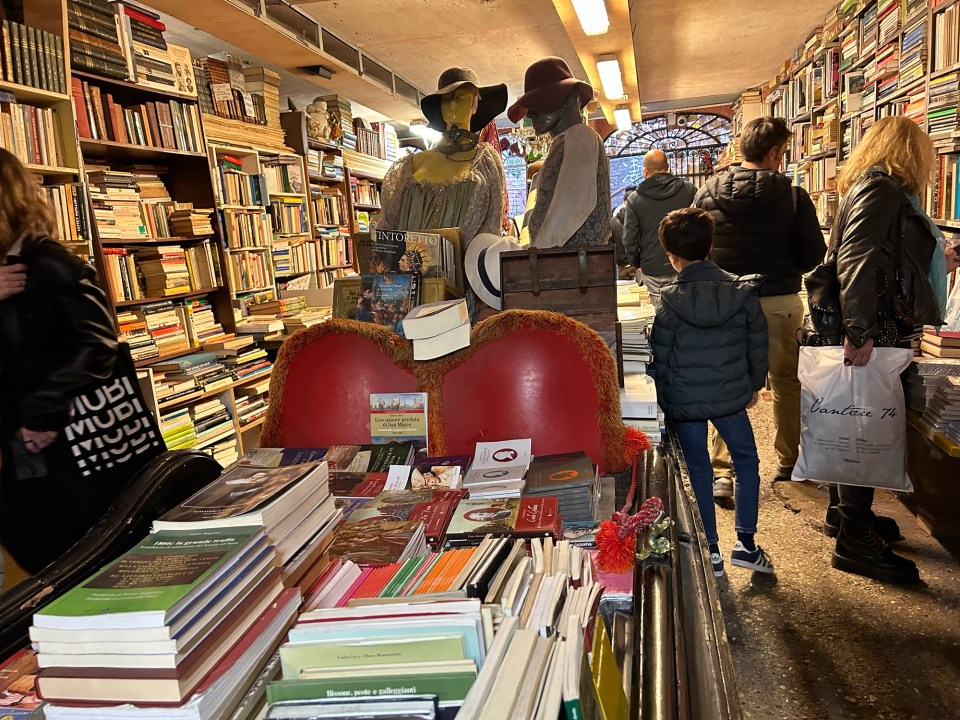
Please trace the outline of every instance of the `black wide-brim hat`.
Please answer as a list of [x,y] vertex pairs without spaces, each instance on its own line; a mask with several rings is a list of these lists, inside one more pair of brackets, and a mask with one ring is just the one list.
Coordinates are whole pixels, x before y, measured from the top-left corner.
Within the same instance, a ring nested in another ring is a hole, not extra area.
[[477,89],[479,93],[478,107],[471,119],[470,132],[479,132],[492,120],[502,113],[507,106],[508,92],[506,84],[482,86],[476,73],[468,68],[453,67],[446,70],[439,77],[437,91],[422,98],[419,104],[430,128],[442,132],[447,129],[441,113],[441,102],[443,97],[455,91],[463,85],[469,85]]
[[576,89],[579,95],[581,109],[594,99],[595,91],[591,85],[574,77],[566,61],[559,57],[552,56],[540,59],[530,65],[525,72],[524,93],[508,110],[508,118],[516,124],[531,110],[538,112],[549,112],[559,107],[568,96],[572,90]]

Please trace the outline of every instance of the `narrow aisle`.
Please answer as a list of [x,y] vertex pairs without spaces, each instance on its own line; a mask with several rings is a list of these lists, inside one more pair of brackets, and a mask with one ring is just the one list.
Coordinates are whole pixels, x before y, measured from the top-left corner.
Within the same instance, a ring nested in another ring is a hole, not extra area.
[[[763,399],[751,413],[760,453],[762,486],[757,540],[768,550],[778,570],[775,577],[755,575],[727,564],[727,575],[717,581],[734,660],[745,718],[777,720],[929,720],[960,717],[960,567],[956,558],[920,529],[909,512],[890,493],[878,493],[875,511],[896,518],[906,539],[896,545],[898,551],[918,563],[923,583],[913,588],[898,588],[836,571],[829,566],[833,543],[820,532],[827,493],[805,484],[771,483],[775,468],[773,447],[764,439],[773,437],[771,402]],[[721,548],[727,557],[735,540],[733,510],[717,509]]]

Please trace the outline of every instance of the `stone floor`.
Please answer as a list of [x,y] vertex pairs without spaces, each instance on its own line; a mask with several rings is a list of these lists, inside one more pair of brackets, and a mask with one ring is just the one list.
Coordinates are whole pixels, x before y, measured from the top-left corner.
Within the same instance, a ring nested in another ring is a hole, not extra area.
[[[921,530],[909,512],[891,493],[878,493],[875,509],[898,520],[906,540],[897,544],[898,550],[918,563],[924,583],[908,590],[841,573],[829,567],[833,542],[821,534],[827,491],[797,483],[771,483],[775,467],[770,400],[764,400],[751,412],[760,452],[762,480],[758,539],[776,564],[776,577],[762,576],[728,566],[728,574],[718,582],[745,718],[772,720],[937,720],[960,717],[960,569],[958,558]],[[735,540],[733,510],[717,509],[722,549],[728,554]]]

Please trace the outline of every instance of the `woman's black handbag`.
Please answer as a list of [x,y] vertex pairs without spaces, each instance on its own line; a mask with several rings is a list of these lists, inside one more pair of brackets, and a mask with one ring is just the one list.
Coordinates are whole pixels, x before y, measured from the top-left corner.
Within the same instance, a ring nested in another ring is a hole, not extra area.
[[835,259],[829,259],[804,276],[804,283],[807,293],[807,302],[809,310],[798,333],[798,340],[802,346],[834,346],[843,344],[844,332],[840,302],[840,288]]

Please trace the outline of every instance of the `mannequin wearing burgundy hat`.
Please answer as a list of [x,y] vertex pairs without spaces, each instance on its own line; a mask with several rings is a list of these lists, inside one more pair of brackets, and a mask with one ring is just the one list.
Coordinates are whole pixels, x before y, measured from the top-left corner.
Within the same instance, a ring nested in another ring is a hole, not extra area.
[[537,135],[551,134],[553,141],[540,171],[534,180],[522,233],[533,247],[543,248],[563,246],[607,244],[611,239],[610,218],[609,165],[600,136],[583,121],[582,109],[594,96],[593,87],[575,78],[564,60],[558,57],[548,57],[534,62],[526,71],[524,93],[508,111],[509,118],[516,123],[528,114]]
[[484,127],[505,109],[507,101],[506,85],[482,86],[475,72],[465,68],[450,68],[440,75],[437,92],[421,99],[421,107],[430,127],[444,133],[435,148],[401,158],[388,171],[381,194],[382,210],[374,225],[382,229],[418,231],[441,228],[460,228],[464,247],[480,232],[500,233],[506,197],[504,172],[498,148],[480,141],[479,136]]

